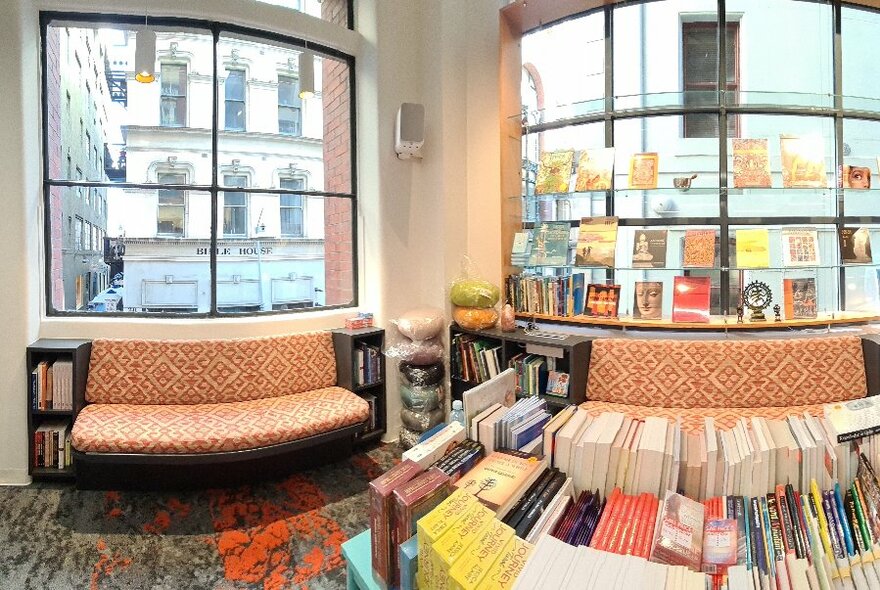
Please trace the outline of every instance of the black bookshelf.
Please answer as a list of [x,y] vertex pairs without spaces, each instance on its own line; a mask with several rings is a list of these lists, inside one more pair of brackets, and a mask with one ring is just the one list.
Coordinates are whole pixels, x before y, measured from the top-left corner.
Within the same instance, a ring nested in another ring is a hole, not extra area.
[[456,357],[456,351],[452,349],[455,336],[462,334],[472,335],[484,340],[496,343],[500,348],[500,366],[502,370],[508,368],[510,360],[519,353],[529,351],[539,354],[543,354],[542,350],[555,351],[556,370],[569,374],[568,398],[541,394],[541,398],[546,400],[549,406],[560,408],[567,405],[583,403],[586,398],[587,377],[589,366],[591,338],[574,335],[567,335],[563,338],[555,339],[526,334],[522,327],[513,332],[503,332],[498,328],[483,330],[472,330],[463,328],[454,323],[450,327],[450,378],[452,399],[461,399],[464,392],[479,384],[474,381],[466,381],[460,377],[452,360]]
[[[68,421],[72,425],[78,414],[85,405],[85,390],[91,346],[91,342],[87,340],[53,339],[40,339],[28,346],[26,353],[27,387],[26,396],[28,422],[27,427],[28,469],[30,476],[35,480],[75,480],[75,462],[63,468],[51,467],[37,467],[34,434],[44,422],[62,420]],[[48,363],[59,361],[72,361],[72,408],[68,410],[51,409],[43,410],[34,408],[33,392],[31,388],[31,374],[43,360]]]
[[[387,428],[386,411],[386,365],[383,352],[385,331],[380,328],[340,329],[331,331],[336,355],[337,385],[355,393],[366,400],[370,396],[375,397],[374,411],[375,415],[375,428],[370,428],[356,435],[355,444],[364,444],[380,440]],[[377,348],[380,352],[379,359],[379,368],[377,378],[366,384],[357,384],[356,350],[360,344]]]

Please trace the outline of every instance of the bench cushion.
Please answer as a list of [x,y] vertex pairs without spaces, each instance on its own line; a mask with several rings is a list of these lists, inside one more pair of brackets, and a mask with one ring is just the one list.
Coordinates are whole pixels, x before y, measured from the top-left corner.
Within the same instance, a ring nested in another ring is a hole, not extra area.
[[587,391],[587,400],[675,408],[742,408],[822,404],[833,401],[856,399],[866,395],[867,389],[861,341],[858,336],[747,340],[693,340],[602,338],[592,341]]
[[369,404],[354,393],[339,387],[330,387],[301,393],[271,398],[214,404],[147,405],[141,404],[89,404],[79,413],[72,431],[72,447],[83,452],[177,454],[208,453],[251,449],[288,442],[366,421],[369,416]]
[[283,396],[336,385],[336,370],[332,334],[328,332],[308,332],[272,337],[236,339],[196,340],[151,340],[97,339],[93,341],[86,389],[86,400],[90,403],[117,404],[202,404],[250,400]]
[[592,415],[597,416],[604,412],[620,412],[629,417],[643,419],[649,416],[664,417],[674,422],[681,415],[683,430],[690,432],[698,432],[703,430],[704,422],[704,417],[714,417],[715,425],[723,429],[729,429],[733,427],[740,417],[749,418],[753,416],[771,419],[783,419],[790,415],[796,415],[802,417],[805,412],[818,417],[823,416],[823,404],[816,404],[785,406],[775,406],[744,408],[717,408],[713,407],[691,408],[673,408],[590,401],[580,405]]

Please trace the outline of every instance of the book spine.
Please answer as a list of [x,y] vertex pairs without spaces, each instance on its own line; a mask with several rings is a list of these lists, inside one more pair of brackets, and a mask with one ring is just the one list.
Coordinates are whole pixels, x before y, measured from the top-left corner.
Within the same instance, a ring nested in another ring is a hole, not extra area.
[[610,521],[622,494],[620,488],[615,487],[606,502],[595,531],[594,531],[590,546],[597,549],[604,549],[606,532],[610,525]]

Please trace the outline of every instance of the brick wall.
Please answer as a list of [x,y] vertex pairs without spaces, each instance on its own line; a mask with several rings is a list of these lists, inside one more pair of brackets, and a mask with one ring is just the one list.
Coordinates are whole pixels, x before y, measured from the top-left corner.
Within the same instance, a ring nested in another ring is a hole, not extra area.
[[[322,62],[323,85],[322,89],[324,138],[323,151],[325,174],[325,190],[331,192],[352,193],[351,151],[350,82],[348,68],[346,63],[324,58]],[[353,261],[352,226],[353,211],[349,199],[327,198],[325,202],[324,216],[325,242],[325,267],[326,305],[332,305],[349,303],[354,299],[353,284],[354,278]],[[324,0],[321,7],[323,19],[347,27],[347,14],[348,0]]]
[[[62,132],[60,55],[60,28],[48,27],[46,45],[48,88],[46,100],[48,104],[48,123],[47,121],[49,173],[51,178],[62,178],[61,136]],[[63,211],[62,200],[65,189],[61,187],[53,187],[50,191],[50,207],[45,213],[49,217],[50,227],[50,250],[47,254],[47,262],[50,266],[50,278],[53,305],[57,309],[64,309],[64,292],[62,260],[63,232]]]

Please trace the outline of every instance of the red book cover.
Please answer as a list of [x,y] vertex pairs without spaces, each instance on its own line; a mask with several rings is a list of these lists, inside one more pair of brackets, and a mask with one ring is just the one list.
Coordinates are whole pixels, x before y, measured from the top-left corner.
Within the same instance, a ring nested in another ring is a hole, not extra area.
[[656,497],[652,497],[648,520],[647,521],[646,528],[639,554],[646,559],[650,557],[650,553],[653,542],[657,517],[657,513],[659,508],[659,499]]
[[652,510],[654,505],[655,497],[651,494],[645,494],[645,502],[638,517],[638,525],[637,532],[632,553],[637,556],[643,556],[642,552],[645,544],[645,537],[648,533],[648,529],[653,530]]
[[590,546],[597,549],[601,549],[605,533],[608,528],[616,504],[621,495],[620,488],[615,487],[607,501],[598,523],[590,544]]
[[616,530],[620,522],[620,515],[628,496],[621,493],[616,499],[613,506],[609,508],[608,520],[603,530],[602,536],[599,540],[598,549],[611,552],[613,549],[614,539],[616,539]]
[[379,477],[369,483],[372,567],[375,573],[382,579],[386,581],[391,579],[393,573],[391,553],[396,554],[397,547],[391,547],[391,529],[393,525],[393,492],[395,488],[402,486],[422,472],[421,467],[415,462],[408,460],[404,460]]
[[642,524],[643,517],[643,513],[649,494],[643,493],[637,498],[632,517],[628,521],[627,540],[621,552],[628,555],[633,554],[638,533]]
[[637,501],[637,496],[625,496],[619,515],[617,527],[615,527],[615,533],[610,545],[609,550],[615,553],[622,554],[627,540],[626,535]]
[[676,493],[668,493],[664,502],[663,511],[660,523],[660,530],[653,548],[651,559],[656,562],[671,565],[684,565],[695,571],[700,571],[703,542],[703,531],[705,507],[698,502]]
[[674,280],[673,297],[673,307],[672,318],[674,322],[708,323],[710,306],[710,277],[692,277],[676,276]]

